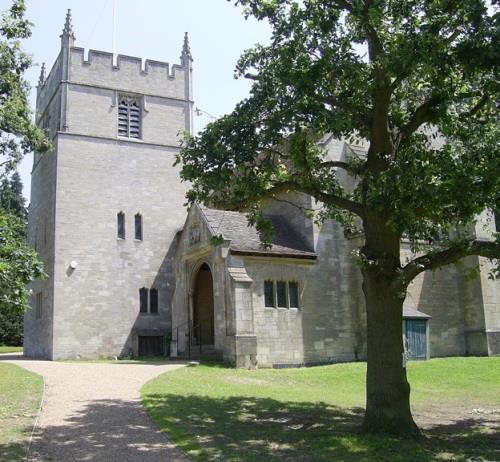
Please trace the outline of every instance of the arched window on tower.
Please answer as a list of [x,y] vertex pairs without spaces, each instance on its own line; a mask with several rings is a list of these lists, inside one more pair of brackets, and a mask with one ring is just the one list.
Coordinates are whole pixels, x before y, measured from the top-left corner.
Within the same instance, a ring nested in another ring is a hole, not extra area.
[[142,216],[140,213],[137,213],[134,220],[135,222],[135,239],[138,240],[143,240],[142,218]]
[[140,101],[138,98],[122,95],[119,97],[118,110],[118,135],[123,137],[134,138],[141,138],[141,110]]
[[117,215],[117,237],[120,239],[125,239],[125,215],[124,213],[120,211]]

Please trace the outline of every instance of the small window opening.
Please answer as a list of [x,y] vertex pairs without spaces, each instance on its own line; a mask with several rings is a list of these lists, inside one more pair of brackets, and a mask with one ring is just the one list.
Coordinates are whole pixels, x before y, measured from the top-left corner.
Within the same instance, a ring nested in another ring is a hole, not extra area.
[[274,285],[273,281],[264,281],[265,308],[266,307],[275,307],[274,296]]
[[142,220],[142,215],[138,213],[135,216],[135,239],[138,240],[143,240]]
[[125,215],[122,211],[117,214],[117,237],[120,239],[125,239]]
[[148,311],[148,289],[146,288],[141,288],[140,290],[139,288],[140,308],[140,313],[147,313]]
[[278,281],[276,284],[277,300],[277,306],[286,308],[287,306],[286,293],[286,282],[282,281]]
[[158,290],[153,288],[150,291],[150,313],[153,314],[157,314],[158,312]]
[[296,282],[289,282],[289,304],[290,308],[297,308],[299,307],[298,292],[298,283]]
[[43,310],[43,303],[42,292],[38,292],[36,295],[35,302],[35,317],[36,319],[40,319],[42,318]]

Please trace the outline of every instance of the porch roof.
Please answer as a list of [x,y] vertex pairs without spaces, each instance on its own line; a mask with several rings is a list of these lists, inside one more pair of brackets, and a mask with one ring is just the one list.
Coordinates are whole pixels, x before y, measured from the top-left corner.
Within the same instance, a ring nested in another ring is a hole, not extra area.
[[248,225],[247,218],[244,213],[206,208],[200,208],[205,217],[214,235],[222,235],[224,239],[230,240],[230,246],[231,252],[235,254],[297,258],[316,259],[316,253],[309,248],[302,238],[286,221],[283,217],[277,216],[269,216],[274,228],[274,234],[271,248],[266,248],[261,241],[258,233],[255,227]]

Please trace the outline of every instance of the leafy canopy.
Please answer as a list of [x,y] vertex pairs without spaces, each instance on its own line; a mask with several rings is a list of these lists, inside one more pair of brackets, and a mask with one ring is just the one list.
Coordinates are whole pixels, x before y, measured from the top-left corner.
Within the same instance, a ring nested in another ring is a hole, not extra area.
[[44,152],[50,148],[50,144],[46,138],[42,130],[36,127],[32,120],[32,115],[29,105],[29,85],[23,75],[32,63],[30,56],[24,53],[21,48],[20,39],[25,39],[31,35],[31,23],[24,18],[25,5],[23,0],[14,0],[9,11],[2,16],[0,23],[0,177],[4,176],[8,171],[12,170],[24,155],[33,150]]
[[[414,244],[447,229],[469,223],[485,208],[500,209],[499,120],[496,104],[499,95],[500,17],[497,6],[480,0],[449,1],[445,0],[302,0],[239,0],[246,14],[270,22],[272,33],[270,46],[258,45],[244,53],[237,64],[236,75],[254,80],[250,96],[239,103],[232,112],[211,123],[199,135],[186,139],[177,161],[182,164],[182,178],[193,183],[187,199],[191,202],[200,201],[227,208],[251,210],[257,222],[263,199],[292,190],[307,193],[325,205],[320,218],[335,218],[345,224],[352,223],[353,214],[365,219],[370,213],[382,214],[397,233],[408,235]],[[353,143],[361,139],[368,141],[368,155],[345,162],[331,161],[318,143],[327,134]],[[358,179],[355,190],[344,189],[338,179],[342,169]]]

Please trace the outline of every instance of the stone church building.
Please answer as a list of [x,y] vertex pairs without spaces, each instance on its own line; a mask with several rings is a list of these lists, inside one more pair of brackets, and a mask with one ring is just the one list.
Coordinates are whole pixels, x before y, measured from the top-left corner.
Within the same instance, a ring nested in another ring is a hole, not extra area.
[[[52,359],[109,357],[130,355],[217,356],[243,367],[275,367],[361,359],[365,356],[365,316],[360,273],[351,256],[363,237],[346,238],[340,225],[331,220],[318,227],[297,206],[311,206],[311,198],[301,195],[288,196],[286,201],[269,202],[267,213],[276,227],[273,246],[266,250],[242,213],[193,206],[188,212],[184,206],[187,185],[180,182],[178,167],[173,166],[181,131],[193,131],[192,59],[186,35],[179,64],[167,63],[108,53],[76,47],[69,11],[61,38],[60,53],[47,76],[43,68],[37,89],[37,123],[50,135],[54,151],[34,158],[28,237],[44,263],[47,277],[32,284],[31,308],[25,318],[25,355]],[[488,264],[477,257],[470,257],[459,264],[423,274],[412,284],[406,301],[404,325],[409,352],[414,357],[500,354],[500,285],[488,279]],[[351,146],[342,141],[327,138],[322,142],[333,160],[365,155],[362,146]],[[489,238],[496,225],[486,214],[475,230],[478,237]],[[466,269],[480,268],[480,276],[472,280],[465,279]],[[402,243],[404,253],[409,254],[408,244]],[[215,246],[212,237],[220,237]]]

